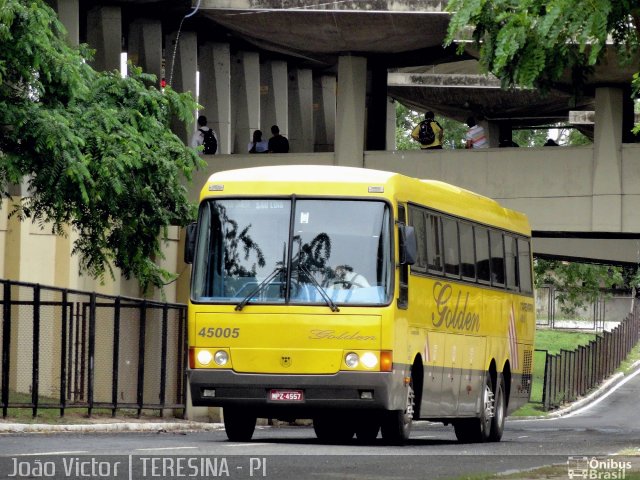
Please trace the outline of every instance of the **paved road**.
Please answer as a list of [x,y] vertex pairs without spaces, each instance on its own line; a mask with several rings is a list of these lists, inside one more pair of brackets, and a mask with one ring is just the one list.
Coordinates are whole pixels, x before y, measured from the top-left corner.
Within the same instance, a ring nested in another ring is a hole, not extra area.
[[[258,427],[251,443],[228,442],[223,431],[179,433],[47,434],[0,435],[0,477],[20,466],[26,471],[34,466],[35,459],[52,462],[49,467],[56,467],[55,478],[69,478],[70,459],[76,458],[78,462],[94,458],[111,464],[110,478],[149,478],[194,473],[233,478],[276,478],[280,479],[319,478],[379,479],[454,478],[476,473],[492,473],[519,470],[555,463],[567,463],[568,457],[605,456],[630,448],[640,449],[640,410],[638,404],[640,389],[640,370],[606,396],[602,397],[587,408],[556,419],[508,420],[502,442],[495,444],[457,444],[451,427],[421,422],[415,424],[409,444],[402,447],[386,446],[380,438],[372,444],[323,445],[319,443],[311,427]],[[118,475],[113,475],[113,464],[120,461]],[[196,461],[191,470],[187,463],[179,464],[190,459]]]

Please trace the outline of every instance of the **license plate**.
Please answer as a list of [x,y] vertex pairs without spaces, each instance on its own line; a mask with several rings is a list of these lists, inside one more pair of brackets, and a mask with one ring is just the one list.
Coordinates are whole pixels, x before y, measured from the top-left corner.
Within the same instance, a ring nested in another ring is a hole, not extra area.
[[270,390],[269,395],[269,399],[272,401],[283,401],[296,402],[303,401],[304,398],[302,390]]

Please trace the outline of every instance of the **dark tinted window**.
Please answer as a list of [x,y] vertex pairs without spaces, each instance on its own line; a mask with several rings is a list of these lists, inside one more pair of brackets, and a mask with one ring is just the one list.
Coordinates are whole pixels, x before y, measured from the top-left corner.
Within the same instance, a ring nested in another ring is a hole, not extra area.
[[518,267],[521,291],[525,293],[532,293],[532,283],[530,249],[530,245],[528,240],[518,239],[517,246],[518,244]]
[[511,290],[518,290],[519,284],[518,276],[517,253],[517,239],[509,235],[504,235],[505,249],[506,280],[507,287]]
[[504,286],[505,282],[504,249],[502,233],[497,231],[490,231],[491,264],[491,283],[495,286]]
[[442,249],[442,234],[441,221],[439,216],[432,214],[426,214],[426,221],[427,245],[427,251],[428,269],[435,273],[442,273],[444,269]]
[[476,261],[477,278],[480,282],[489,283],[491,278],[490,269],[489,243],[488,232],[486,228],[480,227],[474,227],[475,237]]
[[424,216],[423,211],[415,207],[410,207],[409,209],[411,225],[414,226],[417,242],[418,256],[416,263],[410,267],[413,271],[426,272],[427,268],[427,258],[426,247],[427,241]]
[[458,232],[457,223],[455,220],[446,217],[442,219],[443,231],[444,252],[445,256],[445,273],[451,276],[458,277],[460,276]]
[[476,270],[474,256],[474,243],[473,228],[471,224],[460,222],[458,224],[460,239],[460,263],[462,276],[466,279],[475,280],[476,276],[475,274]]

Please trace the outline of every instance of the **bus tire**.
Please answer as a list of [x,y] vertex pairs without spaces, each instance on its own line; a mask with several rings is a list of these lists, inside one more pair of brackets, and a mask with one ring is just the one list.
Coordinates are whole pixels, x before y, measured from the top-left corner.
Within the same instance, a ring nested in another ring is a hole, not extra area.
[[345,415],[336,412],[332,414],[324,414],[313,416],[313,427],[317,437],[320,441],[330,443],[342,443],[347,442],[353,438],[355,429],[352,421]]
[[384,412],[382,417],[381,430],[383,439],[389,443],[398,445],[403,444],[409,439],[412,423],[415,405],[415,393],[413,389],[413,380],[411,380],[407,388],[407,395],[406,406],[404,410],[396,410]]
[[224,425],[227,436],[230,441],[246,442],[250,441],[254,432],[257,418],[255,416],[243,409],[235,407],[224,407],[223,410]]
[[489,441],[496,442],[500,441],[503,435],[506,412],[506,405],[505,388],[504,377],[499,373],[494,398],[494,415],[491,422],[491,426],[489,436]]
[[454,422],[454,428],[457,440],[463,443],[479,443],[489,441],[493,418],[492,411],[495,404],[491,376],[487,371],[483,388],[481,393],[480,418],[461,419]]
[[366,443],[373,442],[377,438],[380,427],[380,418],[376,415],[363,415],[356,420],[355,431],[356,436],[359,442]]

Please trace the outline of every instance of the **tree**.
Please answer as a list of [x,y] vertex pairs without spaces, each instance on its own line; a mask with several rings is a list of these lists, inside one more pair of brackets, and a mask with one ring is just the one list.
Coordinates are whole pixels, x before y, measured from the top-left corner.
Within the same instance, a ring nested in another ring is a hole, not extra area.
[[[606,53],[608,39],[612,39],[615,50],[622,62],[628,62],[637,57],[640,37],[640,6],[636,2],[604,0],[593,0],[589,2],[576,2],[572,0],[518,0],[451,0],[446,8],[453,13],[446,41],[448,45],[464,35],[469,26],[473,29],[472,37],[479,49],[479,60],[482,68],[500,78],[504,87],[518,86],[548,89],[568,71],[571,75],[571,80],[578,96],[587,75]],[[634,82],[638,88],[640,82],[636,74]]]
[[153,261],[162,257],[162,243],[169,225],[185,225],[195,217],[195,207],[188,200],[185,182],[201,161],[193,150],[187,147],[168,129],[172,116],[186,122],[191,121],[197,105],[189,94],[179,94],[167,87],[163,92],[148,86],[154,79],[133,66],[129,77],[123,79],[118,72],[96,72],[88,64],[89,53],[87,47],[71,48],[65,43],[66,34],[55,13],[41,0],[0,0],[0,192],[9,197],[9,187],[28,179],[28,195],[13,206],[11,214],[45,225],[56,234],[65,235],[69,227],[79,234],[73,245],[73,253],[79,255],[82,271],[102,280],[107,272],[113,276],[113,266],[119,268],[126,277],[136,276],[145,291],[149,286],[160,287],[173,276]]
[[473,28],[473,39],[480,48],[480,62],[484,68],[498,76],[506,86],[518,85],[527,87],[544,88],[549,87],[569,69],[574,74],[574,80],[580,81],[584,76],[606,53],[606,41],[610,38],[622,60],[629,61],[637,54],[640,26],[640,7],[633,2],[613,2],[609,0],[595,0],[578,4],[572,0],[523,0],[516,2],[508,0],[451,0],[446,8],[454,14],[449,27],[447,42],[451,42],[469,26]]
[[556,287],[558,293],[557,297],[562,312],[567,315],[573,315],[580,308],[597,300],[604,290],[609,289],[615,286],[624,287],[623,271],[621,267],[554,260],[535,259],[534,264],[534,277],[536,289],[549,284]]

